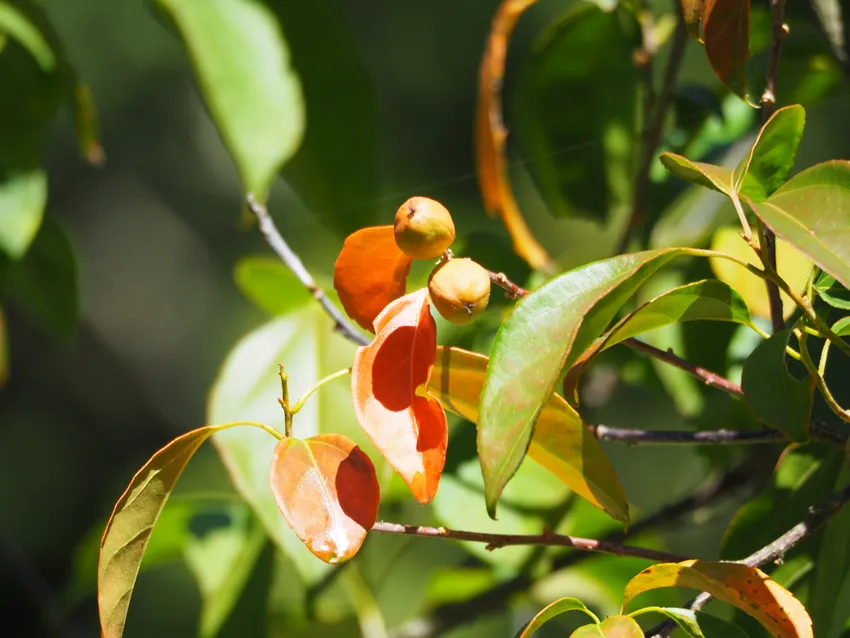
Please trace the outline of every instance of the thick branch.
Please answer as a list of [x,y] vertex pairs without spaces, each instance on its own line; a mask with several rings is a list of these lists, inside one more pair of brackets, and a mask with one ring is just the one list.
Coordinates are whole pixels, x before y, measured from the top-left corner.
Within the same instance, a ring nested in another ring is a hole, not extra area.
[[[833,516],[837,514],[850,500],[850,484],[842,490],[832,495],[824,501],[810,508],[809,513],[805,519],[787,531],[771,543],[747,557],[737,562],[755,568],[782,559],[786,553],[815,531]],[[646,632],[646,636],[654,638],[664,638],[677,626],[671,620],[657,626]],[[713,599],[712,595],[703,592],[687,606],[694,611],[700,610]]]
[[435,527],[412,526],[386,522],[376,522],[372,528],[372,532],[386,534],[409,535],[432,538],[447,538],[462,541],[487,543],[486,549],[491,550],[509,546],[529,545],[569,547],[583,551],[641,558],[658,562],[679,562],[688,558],[666,552],[639,547],[624,545],[609,541],[570,536],[548,532],[536,535],[484,533]]
[[248,205],[253,214],[257,217],[260,229],[268,244],[323,308],[328,315],[334,320],[337,331],[350,340],[360,345],[367,345],[370,340],[359,331],[342,313],[331,301],[317,284],[299,258],[291,249],[285,241],[274,223],[265,206],[256,201],[253,195],[249,194],[246,199]]

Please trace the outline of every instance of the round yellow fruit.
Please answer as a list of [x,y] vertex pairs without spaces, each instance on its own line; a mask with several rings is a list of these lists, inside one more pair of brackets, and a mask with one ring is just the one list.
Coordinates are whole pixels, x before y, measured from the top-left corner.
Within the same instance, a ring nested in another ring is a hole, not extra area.
[[397,246],[406,254],[412,258],[426,260],[439,258],[451,245],[455,238],[455,227],[449,211],[440,203],[430,198],[417,196],[409,199],[397,210],[394,222],[394,233]]
[[470,323],[485,310],[489,301],[491,284],[488,271],[474,261],[465,259],[452,259],[437,267],[431,274],[428,287],[431,301],[442,317],[453,324],[462,325]]

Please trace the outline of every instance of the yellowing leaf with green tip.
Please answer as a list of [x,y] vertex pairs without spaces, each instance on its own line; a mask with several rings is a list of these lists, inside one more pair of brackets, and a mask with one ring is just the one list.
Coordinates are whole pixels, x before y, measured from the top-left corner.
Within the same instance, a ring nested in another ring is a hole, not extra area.
[[119,638],[123,633],[129,604],[144,553],[155,525],[176,483],[187,463],[203,442],[216,432],[228,426],[205,426],[181,435],[156,452],[136,474],[117,503],[107,524],[101,541],[98,568],[98,606],[102,633],[105,638]]
[[[630,522],[628,505],[619,480],[605,453],[596,439],[586,427],[577,413],[562,397],[556,394],[546,404],[537,423],[528,453],[529,457],[550,471],[579,496],[626,525]],[[428,385],[429,393],[438,399],[445,409],[474,423],[478,422],[478,406],[488,361],[487,356],[453,347],[438,347],[437,355]]]
[[670,587],[685,587],[707,592],[719,600],[732,604],[760,622],[774,638],[813,638],[812,622],[804,606],[787,590],[771,579],[762,571],[742,564],[691,560],[678,563],[666,563],[655,565],[642,571],[629,582],[624,593],[623,611],[633,598],[642,593],[654,589]]

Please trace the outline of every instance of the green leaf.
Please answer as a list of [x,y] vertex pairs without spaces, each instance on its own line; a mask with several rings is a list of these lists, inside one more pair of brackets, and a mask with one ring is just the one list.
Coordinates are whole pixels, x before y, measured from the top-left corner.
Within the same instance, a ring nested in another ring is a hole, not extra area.
[[200,638],[211,638],[217,635],[232,612],[247,583],[256,562],[266,543],[267,537],[263,528],[246,507],[230,512],[228,525],[217,527],[208,531],[200,537],[193,535],[189,537],[184,549],[185,559],[198,584],[202,600],[199,634]]
[[[599,221],[614,217],[631,205],[633,162],[637,141],[634,129],[637,102],[638,71],[633,61],[633,52],[640,44],[640,29],[631,12],[622,7],[606,13],[596,6],[583,4],[545,32],[520,70],[512,97],[515,114],[511,127],[526,156],[538,158],[530,166],[531,174],[540,189],[548,208],[555,217],[585,216]],[[581,152],[563,152],[579,147]],[[587,145],[589,139],[597,141]]]
[[[813,556],[816,566],[810,588],[808,607],[817,635],[835,635],[835,611],[843,607],[845,615],[847,607],[839,603],[842,585],[850,572],[850,513],[850,509],[844,508],[828,520],[821,537],[817,554]],[[845,468],[834,485],[834,491],[840,490],[847,484],[850,473]]]
[[234,278],[238,288],[247,299],[260,309],[272,316],[281,315],[300,306],[312,297],[291,271],[276,257],[256,255],[242,258],[236,265],[234,272]]
[[[203,442],[214,433],[226,426],[206,426],[183,434],[156,452],[133,478],[128,487],[116,504],[102,537],[98,567],[98,596],[99,614],[102,632],[106,636],[122,636],[131,596],[146,547],[162,510],[185,466]],[[268,443],[273,447],[274,441]]]
[[524,628],[517,636],[520,638],[529,638],[549,620],[564,613],[571,611],[581,611],[591,617],[595,622],[599,620],[586,606],[583,602],[576,598],[570,597],[564,597],[548,605],[539,612],[535,616]]
[[660,613],[672,620],[691,638],[747,638],[747,634],[742,630],[728,622],[701,612],[695,612],[689,609],[670,607],[647,607],[633,612],[628,616],[633,617],[646,613]]
[[380,167],[381,129],[374,82],[363,61],[363,56],[339,4],[331,0],[311,0],[307,2],[293,2],[289,0],[267,0],[266,4],[275,12],[287,35],[294,67],[301,77],[309,124],[298,152],[282,169],[281,174],[320,222],[343,237],[363,227],[388,223],[387,211],[382,198],[383,178]]
[[0,250],[4,251],[11,259],[20,259],[27,250],[34,239],[42,222],[47,196],[47,175],[41,170],[35,169],[30,171],[10,174],[0,177]]
[[808,440],[815,385],[813,377],[798,380],[789,373],[785,360],[787,346],[792,330],[788,329],[777,333],[758,345],[745,362],[743,367],[742,384],[746,404],[756,420],[782,432],[793,441],[804,442]]
[[1,306],[0,308],[0,391],[5,385],[9,376],[9,365],[8,338],[5,317]]
[[203,2],[188,0],[158,0],[158,4],[174,22],[188,50],[201,92],[222,137],[237,166],[245,191],[254,193],[259,200],[265,201],[276,171],[297,151],[305,126],[305,114],[299,79],[290,67],[289,54],[280,25],[269,8],[257,0],[210,0]]
[[834,333],[839,336],[847,336],[850,332],[850,316],[841,319],[836,322],[831,328]]
[[734,171],[734,181],[737,189],[741,190],[747,178],[753,178],[752,183],[747,183],[748,189],[741,191],[755,201],[764,201],[786,182],[795,161],[797,152],[805,126],[805,109],[801,106],[795,105],[782,108],[775,112],[760,130],[750,150]]
[[706,55],[711,66],[718,78],[736,95],[749,102],[746,93],[747,88],[746,63],[749,56],[749,48],[750,26],[749,22],[750,4],[739,0],[707,0],[703,20],[703,33]]
[[662,294],[647,302],[623,318],[603,337],[583,354],[580,362],[571,369],[565,381],[565,396],[569,396],[577,387],[578,381],[585,367],[601,352],[629,338],[661,327],[689,321],[701,320],[724,321],[737,323],[748,326],[752,324],[747,305],[737,292],[727,285],[717,280],[709,279],[677,287]]
[[843,457],[841,450],[825,444],[811,443],[793,448],[782,457],[768,485],[762,492],[739,508],[726,531],[720,550],[720,557],[725,560],[740,560],[769,543],[804,518],[811,504],[823,500],[832,491],[841,468]]
[[[211,390],[207,413],[209,422],[225,422],[244,419],[277,425],[282,431],[284,415],[277,401],[281,391],[277,365],[282,363],[289,377],[289,393],[293,402],[322,377],[351,365],[356,347],[333,330],[333,323],[315,303],[278,317],[242,338],[227,357]],[[268,484],[274,447],[265,433],[245,427],[216,434],[213,440],[238,491],[252,507],[274,543],[292,560],[297,570],[307,583],[313,583],[326,572],[328,565],[316,559],[290,529],[281,515]],[[354,440],[375,462],[380,477],[384,464],[353,414],[349,382],[342,380],[328,384],[309,400],[295,418],[293,432],[299,439],[325,432],[342,434]]]
[[663,166],[676,177],[685,181],[703,186],[727,195],[732,191],[734,182],[733,170],[725,167],[699,162],[695,162],[674,153],[666,152],[661,154],[659,158]]
[[842,285],[837,283],[834,277],[823,271],[814,284],[814,289],[824,302],[835,308],[846,310],[850,310],[850,292]]
[[644,634],[638,623],[628,616],[612,616],[600,623],[582,627],[572,633],[570,638],[643,638]]
[[69,238],[53,218],[48,216],[44,219],[32,245],[23,259],[9,267],[6,280],[6,288],[10,296],[40,321],[48,329],[64,340],[70,340],[75,331],[79,315],[78,280],[77,265]]
[[[528,454],[531,459],[548,470],[577,495],[622,523],[629,524],[628,505],[619,480],[608,458],[596,439],[588,430],[575,410],[559,395],[553,394],[543,409],[535,427]],[[473,423],[478,423],[478,408],[488,361],[488,357],[457,348],[439,347],[427,390],[449,411]],[[535,486],[524,490],[522,476],[535,476],[532,464],[522,465],[514,481],[508,484],[503,496],[510,501],[513,497],[519,503],[531,505],[550,492],[545,476],[538,476]],[[468,502],[461,515],[475,516],[483,514],[475,502]],[[494,523],[488,518],[476,519],[475,524],[460,524],[451,526],[480,529],[482,525]],[[465,483],[477,489],[482,480],[478,467]],[[563,495],[553,491],[554,501],[547,505],[554,506]],[[479,504],[481,488],[475,496]],[[445,488],[441,488],[441,494],[445,494]]]
[[605,329],[616,314],[642,283],[666,263],[688,250],[675,248],[624,255],[586,265],[555,278],[520,301],[497,332],[481,398],[478,428],[478,448],[485,484],[485,495],[488,511],[493,517],[500,494],[525,457],[540,412],[548,400],[563,370],[567,370]]
[[0,5],[0,34],[5,34],[17,40],[33,57],[44,71],[50,73],[55,69],[56,59],[50,45],[37,28],[17,7],[10,3],[5,2]]
[[796,175],[765,201],[751,203],[754,212],[778,236],[792,244],[811,258],[814,263],[846,287],[850,287],[850,244],[847,240],[847,229],[850,224],[850,161],[836,160],[816,165]]

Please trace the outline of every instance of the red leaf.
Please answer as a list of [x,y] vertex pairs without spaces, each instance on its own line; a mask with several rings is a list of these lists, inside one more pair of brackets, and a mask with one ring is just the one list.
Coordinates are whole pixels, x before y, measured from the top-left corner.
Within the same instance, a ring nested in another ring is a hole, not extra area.
[[445,414],[439,402],[427,392],[427,384],[436,358],[436,325],[430,312],[426,288],[392,301],[373,322],[377,335],[372,344],[358,349],[352,369],[352,388],[354,409],[359,421],[378,449],[406,482],[417,499],[424,504],[430,502],[436,492],[445,461],[447,442],[447,423]]
[[746,100],[746,63],[749,56],[749,32],[750,0],[705,0],[703,20],[703,33],[707,58],[719,79],[737,95]]
[[304,440],[289,437],[280,441],[275,448],[269,479],[271,488],[278,506],[288,524],[313,554],[328,563],[342,563],[356,554],[376,519],[380,496],[374,465],[367,455],[351,440],[341,435],[331,434],[320,434]]
[[412,259],[403,253],[396,244],[392,225],[362,228],[347,237],[335,264],[334,285],[346,313],[364,329],[372,331],[372,322],[390,302],[404,295]]

